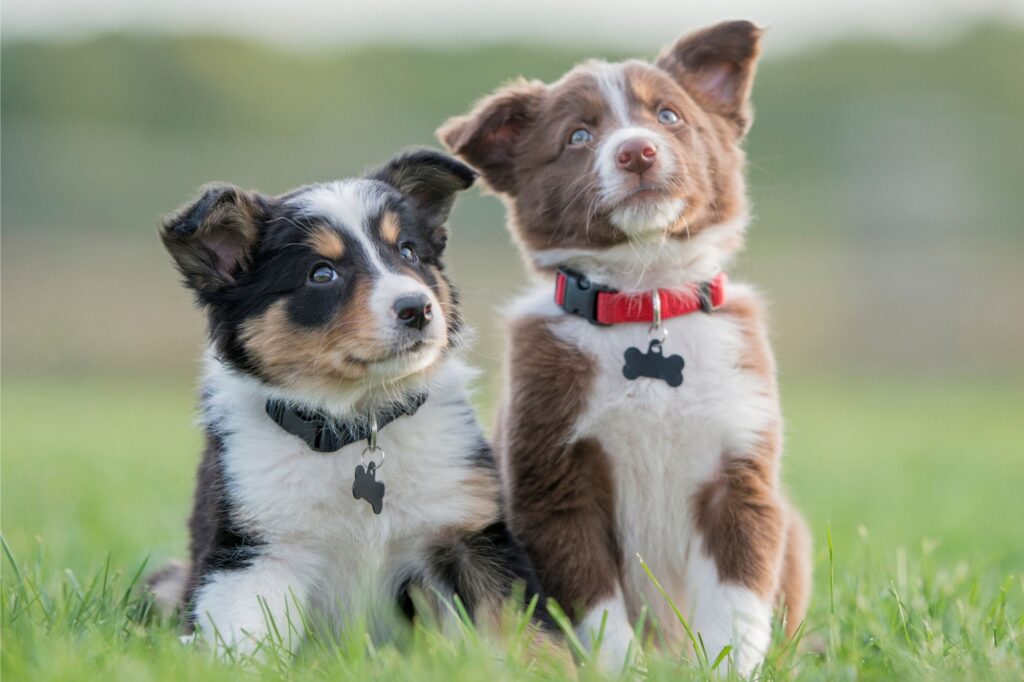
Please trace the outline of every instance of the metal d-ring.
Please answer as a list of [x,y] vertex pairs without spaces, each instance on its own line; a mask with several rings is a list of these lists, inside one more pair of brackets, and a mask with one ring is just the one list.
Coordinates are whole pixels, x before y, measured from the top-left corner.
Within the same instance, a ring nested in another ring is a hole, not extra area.
[[[378,434],[379,430],[376,412],[370,416],[370,431],[367,440],[367,446],[363,451],[360,458],[361,463],[365,465],[372,461],[376,470],[382,469],[386,455],[383,449],[378,446]],[[372,458],[375,453],[379,453],[380,460],[375,462]],[[370,453],[371,458],[367,461],[366,453]]]
[[649,329],[650,336],[659,335],[661,343],[665,341],[668,335],[668,330],[662,325],[662,311],[660,293],[658,289],[653,289],[651,292],[651,298],[653,314],[653,319],[652,324]]
[[370,431],[367,439],[368,445],[368,449],[374,450],[378,449],[378,434],[379,430],[376,412],[370,415]]

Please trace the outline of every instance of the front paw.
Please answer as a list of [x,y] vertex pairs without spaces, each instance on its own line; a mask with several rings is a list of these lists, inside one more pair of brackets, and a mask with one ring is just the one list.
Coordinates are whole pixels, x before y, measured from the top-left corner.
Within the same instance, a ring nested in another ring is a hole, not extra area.
[[639,643],[634,642],[634,633],[628,618],[621,596],[617,596],[597,605],[582,619],[576,628],[578,638],[591,654],[590,660],[599,670],[608,675],[619,675],[624,669],[640,664]]
[[630,669],[643,667],[643,659],[639,644],[633,637],[634,633],[630,632],[626,635],[609,633],[606,629],[605,635],[596,650],[592,652],[591,660],[601,672],[607,675],[617,676]]
[[196,631],[191,638],[192,643],[201,643],[208,647],[216,658],[223,660],[233,660],[259,657],[266,648],[268,631],[264,624],[250,623],[248,627],[242,627],[232,624],[226,626],[218,626],[216,620],[212,618],[204,618],[198,622]]
[[713,664],[725,648],[729,646],[729,652],[716,671],[720,674],[725,675],[732,673],[748,679],[763,662],[771,637],[770,612],[753,614],[748,611],[733,611],[722,613],[720,622],[699,631],[708,663]]

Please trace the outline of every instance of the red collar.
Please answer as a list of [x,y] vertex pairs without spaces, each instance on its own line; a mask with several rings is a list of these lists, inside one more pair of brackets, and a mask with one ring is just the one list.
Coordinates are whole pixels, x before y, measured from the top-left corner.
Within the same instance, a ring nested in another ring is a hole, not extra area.
[[[602,285],[595,284],[584,276],[565,268],[559,268],[556,279],[555,302],[566,312],[580,316],[595,324],[604,326],[627,323],[652,323],[655,319],[652,299],[653,291],[646,292],[624,293]],[[711,280],[699,283],[683,289],[658,289],[657,293],[661,304],[661,319],[667,319],[701,311],[708,313],[720,307],[725,301],[726,274],[720,273]]]

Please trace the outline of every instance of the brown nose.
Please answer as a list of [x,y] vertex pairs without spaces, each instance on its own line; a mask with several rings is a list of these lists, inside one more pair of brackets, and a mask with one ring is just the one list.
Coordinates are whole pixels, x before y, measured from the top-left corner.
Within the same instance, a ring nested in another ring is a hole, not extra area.
[[401,296],[393,303],[393,308],[400,322],[407,327],[422,330],[432,319],[432,307],[427,297],[421,294]]
[[642,138],[635,138],[622,143],[618,148],[616,158],[618,167],[623,170],[641,175],[655,164],[658,150],[652,141]]

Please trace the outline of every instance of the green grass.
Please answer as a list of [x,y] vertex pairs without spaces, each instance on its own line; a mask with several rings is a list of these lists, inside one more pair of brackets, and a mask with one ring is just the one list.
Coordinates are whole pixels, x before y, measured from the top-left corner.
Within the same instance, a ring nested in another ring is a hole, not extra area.
[[[1017,383],[916,385],[817,381],[788,383],[783,387],[788,429],[785,483],[808,516],[815,535],[815,596],[799,647],[779,641],[764,668],[767,679],[895,679],[918,678],[1024,679],[1024,542],[1022,538],[1024,463],[1022,455],[1024,400]],[[179,644],[173,624],[153,619],[132,587],[144,561],[151,567],[185,551],[184,523],[200,438],[191,425],[193,396],[188,382],[4,379],[2,399],[2,525],[6,556],[2,558],[2,674],[5,680],[294,678],[299,679],[498,680],[547,675],[545,666],[529,665],[519,640],[505,657],[470,634],[450,640],[423,626],[398,643],[371,647],[361,632],[351,632],[340,645],[313,643],[294,660],[275,654],[262,663],[226,664]],[[704,678],[720,652],[689,660],[679,652],[647,653],[649,679]],[[584,667],[579,676],[588,680],[596,675]]]

